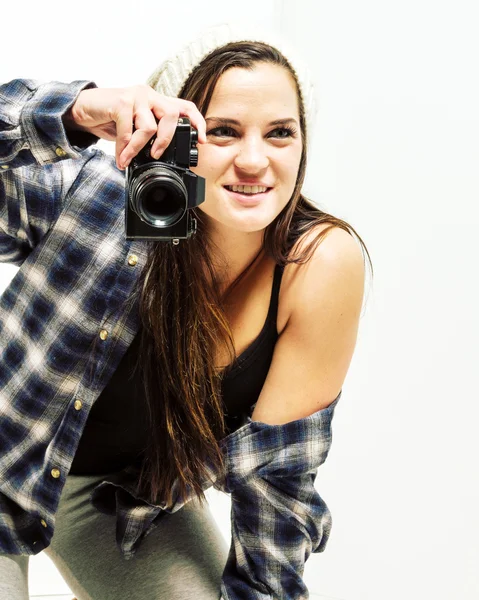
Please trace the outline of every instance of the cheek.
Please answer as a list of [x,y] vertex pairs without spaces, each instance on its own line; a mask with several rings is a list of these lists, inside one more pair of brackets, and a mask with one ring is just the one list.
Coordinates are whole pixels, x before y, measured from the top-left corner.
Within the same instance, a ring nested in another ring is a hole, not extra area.
[[276,163],[278,173],[280,177],[285,184],[292,185],[295,183],[297,178],[301,155],[297,156],[296,153],[290,155],[287,157],[282,157],[282,159]]
[[198,167],[190,169],[195,173],[208,179],[219,173],[228,163],[228,153],[221,149],[208,144],[204,146],[198,146]]

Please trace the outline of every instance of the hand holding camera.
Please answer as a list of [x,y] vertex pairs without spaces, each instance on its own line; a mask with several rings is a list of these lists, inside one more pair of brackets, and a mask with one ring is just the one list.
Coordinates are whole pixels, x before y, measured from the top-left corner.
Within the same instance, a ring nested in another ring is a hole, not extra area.
[[122,169],[128,167],[126,177],[125,230],[127,240],[171,241],[175,244],[196,232],[196,220],[190,216],[189,210],[203,202],[205,197],[205,180],[194,174],[188,167],[197,165],[198,159],[197,143],[206,142],[206,125],[203,117],[193,102],[162,96],[146,85],[118,89],[102,89],[96,88],[83,90],[70,110],[63,118],[66,128],[83,130],[110,141],[116,141],[115,155],[117,166]]
[[124,169],[155,134],[157,138],[151,147],[150,153],[153,158],[158,158],[170,144],[175,134],[178,120],[181,116],[188,117],[193,125],[198,131],[198,143],[206,143],[206,125],[203,117],[194,103],[181,99],[163,96],[147,85],[138,85],[124,88],[96,88],[83,90],[64,119],[67,128],[87,131],[103,139],[116,142],[115,158],[118,168]]

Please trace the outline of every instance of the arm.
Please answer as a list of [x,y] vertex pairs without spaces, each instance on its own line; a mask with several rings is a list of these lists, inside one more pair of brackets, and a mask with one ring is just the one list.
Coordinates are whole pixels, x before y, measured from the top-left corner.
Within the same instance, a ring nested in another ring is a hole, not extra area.
[[88,158],[81,151],[100,137],[116,142],[116,161],[118,168],[123,169],[156,132],[156,139],[151,149],[152,156],[159,157],[169,144],[174,134],[179,116],[187,116],[198,130],[198,143],[206,143],[204,118],[192,102],[162,96],[146,85],[115,89],[97,89],[93,83],[77,81],[70,84],[52,83],[40,84],[31,80],[15,80],[0,87],[0,260],[20,265],[45,233],[58,215],[62,200]]
[[302,579],[304,564],[312,552],[323,552],[329,538],[332,522],[330,511],[314,487],[318,467],[326,460],[331,443],[331,422],[354,349],[363,295],[364,270],[360,248],[349,234],[341,230],[332,230],[308,263],[298,269],[294,297],[296,302],[287,325],[277,342],[270,370],[252,415],[244,426],[223,440],[227,461],[227,491],[232,495],[232,541],[221,589],[224,600],[298,600],[307,597],[307,589]]
[[60,211],[64,198],[87,158],[80,153],[85,147],[95,142],[98,138],[84,132],[67,132],[63,124],[62,117],[70,108],[82,90],[95,84],[87,82],[75,82],[71,84],[53,83],[43,84],[30,80],[15,80],[0,86],[0,260],[19,266],[47,232]]
[[97,141],[97,137],[82,131],[66,131],[63,123],[62,118],[72,107],[81,91],[95,86],[93,82],[77,81],[67,84],[57,82],[45,83],[24,79],[17,79],[0,86],[0,164],[3,170],[14,169],[23,166],[52,164],[70,158],[81,158],[80,150]]
[[305,562],[311,554],[324,551],[330,534],[332,522],[330,511],[314,487],[318,467],[326,460],[332,440],[331,423],[335,408],[339,400],[340,394],[328,407],[297,421],[279,425],[271,425],[247,419],[248,423],[224,439],[228,475],[224,491],[231,494],[232,506],[231,512],[232,540],[222,580],[221,591],[223,600],[300,600],[307,597],[308,591],[302,578]]

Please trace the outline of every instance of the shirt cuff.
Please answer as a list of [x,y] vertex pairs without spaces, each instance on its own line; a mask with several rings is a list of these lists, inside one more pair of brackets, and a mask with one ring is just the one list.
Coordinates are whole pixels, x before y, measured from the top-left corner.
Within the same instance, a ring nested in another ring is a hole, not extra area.
[[69,84],[57,82],[52,82],[40,85],[34,92],[23,108],[21,115],[21,124],[28,147],[38,164],[44,165],[67,159],[79,159],[81,155],[79,151],[97,142],[99,138],[86,132],[66,132],[63,122],[62,117],[75,102],[79,94],[83,90],[97,87],[94,82],[84,81],[75,81]]

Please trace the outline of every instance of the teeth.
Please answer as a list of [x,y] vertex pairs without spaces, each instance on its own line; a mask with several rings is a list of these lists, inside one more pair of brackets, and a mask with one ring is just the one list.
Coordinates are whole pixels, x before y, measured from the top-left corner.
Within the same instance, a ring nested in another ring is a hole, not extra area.
[[235,185],[231,186],[224,186],[231,190],[236,192],[249,193],[253,194],[260,193],[267,191],[267,187],[260,186],[254,185],[256,186],[242,185]]

